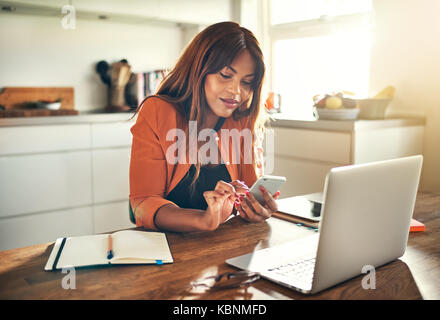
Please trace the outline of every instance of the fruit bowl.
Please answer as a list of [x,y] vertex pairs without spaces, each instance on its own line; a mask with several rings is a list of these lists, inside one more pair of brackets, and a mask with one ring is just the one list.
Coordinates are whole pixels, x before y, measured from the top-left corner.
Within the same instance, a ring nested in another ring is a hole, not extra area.
[[314,107],[313,112],[316,118],[322,120],[353,120],[357,119],[360,109],[358,108],[344,108],[334,109],[322,108]]
[[369,99],[361,99],[357,100],[359,105],[360,110],[359,117],[361,119],[385,119],[385,112],[391,100],[392,99],[385,99],[371,98]]
[[354,94],[347,91],[335,93],[331,95],[327,94],[323,95],[316,95],[313,97],[314,105],[313,111],[315,118],[323,120],[354,120],[358,117],[359,111],[358,104],[356,100],[351,98],[345,97],[344,94],[348,94],[352,95]]
[[[331,120],[353,120],[358,118],[361,119],[384,119],[386,109],[394,96],[395,90],[394,86],[388,86],[380,91],[374,98],[360,99],[354,98],[354,93],[348,91],[334,92],[331,94],[318,94],[313,97],[314,105],[313,112],[316,118]],[[347,95],[351,96],[351,98],[346,96]]]

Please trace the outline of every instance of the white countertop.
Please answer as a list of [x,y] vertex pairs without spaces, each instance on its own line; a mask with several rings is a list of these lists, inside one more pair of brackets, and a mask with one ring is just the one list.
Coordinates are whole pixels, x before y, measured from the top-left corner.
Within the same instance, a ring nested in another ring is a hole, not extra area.
[[117,113],[95,113],[85,112],[77,115],[59,116],[30,117],[22,117],[0,118],[0,127],[15,126],[28,126],[51,125],[69,124],[92,123],[114,122],[129,121],[135,121],[135,118],[131,119],[134,113],[135,112]]
[[288,119],[276,118],[271,123],[271,127],[276,127],[300,129],[304,129],[328,131],[351,131],[370,130],[375,129],[396,127],[411,126],[425,126],[425,118],[418,117],[420,118],[392,118],[380,120],[316,120]]
[[[381,120],[327,120],[295,119],[286,119],[278,118],[271,121],[271,126],[275,127],[331,131],[351,131],[368,130],[382,128],[425,125],[425,118],[403,118],[395,119],[393,118]],[[19,126],[29,126],[50,125],[69,124],[92,123],[119,122],[124,121],[130,121],[134,122],[136,118],[131,119],[134,113],[133,112],[123,113],[90,113],[85,112],[78,115],[60,116],[30,117],[0,118],[0,127]]]

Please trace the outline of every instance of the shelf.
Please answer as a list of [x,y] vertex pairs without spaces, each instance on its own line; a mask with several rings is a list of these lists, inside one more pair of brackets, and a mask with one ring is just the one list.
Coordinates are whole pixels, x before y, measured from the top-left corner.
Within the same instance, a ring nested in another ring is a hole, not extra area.
[[[162,19],[152,16],[126,14],[122,14],[113,12],[77,10],[75,10],[76,19],[81,20],[91,20],[115,23],[138,24],[146,24],[164,27],[170,27],[189,28],[198,26],[198,23],[190,23],[183,21]],[[23,3],[25,2],[0,1],[0,14],[4,15],[8,14],[37,16],[44,17],[56,17],[62,19],[66,14],[62,14],[62,6],[50,6],[37,4]]]

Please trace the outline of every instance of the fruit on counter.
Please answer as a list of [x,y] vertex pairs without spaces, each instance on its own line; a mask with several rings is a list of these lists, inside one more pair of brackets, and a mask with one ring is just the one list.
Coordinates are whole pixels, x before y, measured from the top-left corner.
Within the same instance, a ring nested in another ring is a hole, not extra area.
[[341,108],[343,104],[342,103],[342,99],[338,96],[332,96],[328,98],[327,97],[325,103],[325,107],[329,109],[337,109]]
[[391,99],[394,97],[395,91],[395,87],[391,86],[387,86],[387,87],[380,91],[374,98],[377,99]]
[[324,96],[318,94],[313,97],[314,104],[316,107],[325,108],[326,98],[327,98],[331,96],[327,94]]
[[352,98],[348,98],[344,96],[345,94],[350,95],[354,95],[353,93],[346,91],[334,93],[331,95],[327,94],[323,95],[315,95],[313,98],[314,106],[318,108],[336,109],[345,108],[358,108],[358,101]]

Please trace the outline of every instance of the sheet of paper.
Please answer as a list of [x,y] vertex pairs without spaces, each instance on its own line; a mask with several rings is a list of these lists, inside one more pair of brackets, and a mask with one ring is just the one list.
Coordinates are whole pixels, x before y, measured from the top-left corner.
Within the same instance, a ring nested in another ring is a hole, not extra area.
[[165,234],[160,232],[150,232],[142,231],[126,230],[124,231],[120,231],[113,234],[114,260],[123,259],[137,259],[154,260],[173,261]]
[[107,256],[107,235],[96,235],[92,236],[83,236],[67,238],[61,255],[57,264],[57,268],[61,268],[71,266],[86,266],[91,265],[106,264],[108,263]]
[[292,197],[277,200],[278,207],[278,211],[313,221],[318,222],[320,221],[320,212],[322,200],[322,193],[316,193],[307,195]]

